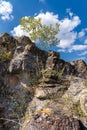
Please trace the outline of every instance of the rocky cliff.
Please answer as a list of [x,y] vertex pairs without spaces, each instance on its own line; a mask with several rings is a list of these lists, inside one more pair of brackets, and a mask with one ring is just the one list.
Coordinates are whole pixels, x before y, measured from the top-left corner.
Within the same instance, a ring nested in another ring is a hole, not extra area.
[[24,36],[17,38],[15,38],[6,33],[0,35],[0,130],[86,130],[87,128],[87,122],[86,124],[87,118],[87,65],[84,61],[80,60],[74,61],[69,63],[65,61],[60,58],[60,53],[52,51],[47,52],[39,49],[35,45],[29,38]]

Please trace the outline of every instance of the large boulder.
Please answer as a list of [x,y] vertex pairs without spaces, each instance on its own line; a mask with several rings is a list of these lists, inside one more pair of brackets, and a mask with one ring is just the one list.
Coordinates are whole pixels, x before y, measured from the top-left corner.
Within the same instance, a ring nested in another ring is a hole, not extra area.
[[31,71],[35,72],[37,70],[38,66],[37,64],[35,55],[33,55],[29,52],[28,52],[26,48],[23,52],[23,50],[20,46],[18,47],[17,48],[15,54],[16,52],[16,56],[11,60],[9,67],[9,72],[12,73],[17,73],[21,71],[22,71],[33,72]]

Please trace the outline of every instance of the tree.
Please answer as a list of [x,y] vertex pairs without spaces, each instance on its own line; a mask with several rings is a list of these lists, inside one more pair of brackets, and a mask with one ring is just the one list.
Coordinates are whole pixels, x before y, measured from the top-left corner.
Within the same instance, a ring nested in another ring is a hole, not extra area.
[[46,43],[44,44],[42,44],[43,45],[46,45],[47,42],[47,45],[51,46],[54,45],[58,44],[59,40],[60,39],[56,38],[56,36],[59,31],[59,25],[60,24],[56,23],[54,28],[51,23],[49,26],[48,26],[41,23],[41,18],[27,17],[22,17],[20,21],[20,23],[23,31],[24,30],[26,32],[30,33],[29,34],[30,39],[34,41],[38,41],[41,46],[41,44],[41,43]]

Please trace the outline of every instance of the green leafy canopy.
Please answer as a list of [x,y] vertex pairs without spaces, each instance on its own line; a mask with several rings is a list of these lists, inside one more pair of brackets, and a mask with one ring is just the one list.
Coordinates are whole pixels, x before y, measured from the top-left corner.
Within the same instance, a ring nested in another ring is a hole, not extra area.
[[58,35],[59,29],[59,25],[60,24],[56,23],[54,28],[51,23],[49,26],[42,24],[41,19],[42,18],[27,17],[22,17],[20,21],[20,22],[22,29],[23,30],[28,33],[29,33],[29,38],[34,41],[38,41],[41,42],[41,41],[48,44],[48,45],[52,46],[53,45],[57,45],[59,43],[59,39],[57,38],[56,37],[57,33]]

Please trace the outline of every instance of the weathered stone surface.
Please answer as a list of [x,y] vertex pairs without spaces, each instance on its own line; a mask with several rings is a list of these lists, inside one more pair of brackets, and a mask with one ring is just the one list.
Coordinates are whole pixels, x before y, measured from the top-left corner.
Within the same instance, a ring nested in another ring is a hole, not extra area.
[[73,99],[74,103],[75,102],[79,101],[81,94],[84,89],[86,89],[86,88],[83,83],[86,81],[87,80],[85,80],[81,78],[71,76],[71,77],[70,81],[71,79],[70,86],[67,91],[66,94],[68,94],[69,97]]
[[0,76],[3,74],[8,72],[9,62],[10,61],[3,61],[5,62],[0,61]]
[[72,66],[73,64],[77,72],[77,75],[84,78],[87,78],[87,64],[82,60],[78,60],[71,62]]
[[80,95],[80,104],[81,108],[86,116],[87,114],[87,89],[83,89]]
[[[39,99],[45,100],[43,99],[47,100],[45,99],[54,99],[59,97],[59,98],[67,91],[68,87],[69,86],[64,85],[66,86],[64,86],[57,84],[55,85],[54,83],[54,86],[50,86],[53,84],[51,84],[48,86],[45,85],[47,84],[44,85],[41,87],[36,88],[35,94],[35,98],[36,97]],[[44,86],[45,86],[45,87],[44,88]]]
[[[85,130],[87,129],[86,120],[85,116],[87,115],[87,65],[84,61],[80,60],[75,61],[70,63],[60,59],[60,54],[56,52],[52,51],[48,51],[48,52],[41,50],[35,46],[35,44],[27,37],[23,36],[19,38],[14,38],[5,32],[4,34],[0,35],[0,47],[7,52],[11,51],[11,55],[10,59],[0,60],[0,114],[2,119],[0,121],[0,126],[1,130],[20,130],[22,127],[22,130]],[[85,124],[86,128],[85,128],[79,120],[80,120]],[[77,117],[75,118],[72,117]]]
[[34,120],[32,121],[23,128],[23,130],[86,130],[86,129],[79,120],[76,119],[71,117],[63,116],[62,117],[58,115],[54,115],[50,116],[46,114],[42,113],[41,115],[40,113],[35,115],[34,116]]
[[9,72],[13,73],[17,73],[21,71],[26,71],[30,72],[31,71],[35,72],[38,66],[37,65],[36,61],[36,57],[31,54],[32,53],[28,53],[25,51],[19,54],[11,60],[9,67]]
[[6,47],[8,49],[12,49],[15,45],[16,47],[17,41],[17,40],[8,34],[6,33],[4,33],[0,35],[0,46]]
[[57,64],[60,57],[60,54],[56,52],[50,51],[48,53],[48,57],[46,63],[46,68],[49,69],[57,69]]
[[32,44],[31,45],[33,44],[31,40],[27,37],[26,36],[22,36],[18,38],[17,37],[18,42],[20,45],[24,45],[24,46],[28,44]]
[[0,43],[9,42],[11,42],[12,37],[8,34],[6,33],[4,33],[0,35]]
[[28,87],[29,82],[28,81],[28,77],[26,77],[26,74],[21,75],[23,74],[18,75],[8,74],[9,75],[5,75],[4,80],[4,85],[2,84],[4,86],[0,86],[0,101],[1,105],[0,109],[1,111],[0,116],[4,130],[19,130],[21,125],[20,120],[21,122],[21,117],[22,119],[24,115],[28,105],[32,98],[33,94],[32,92],[31,94],[31,90]]

